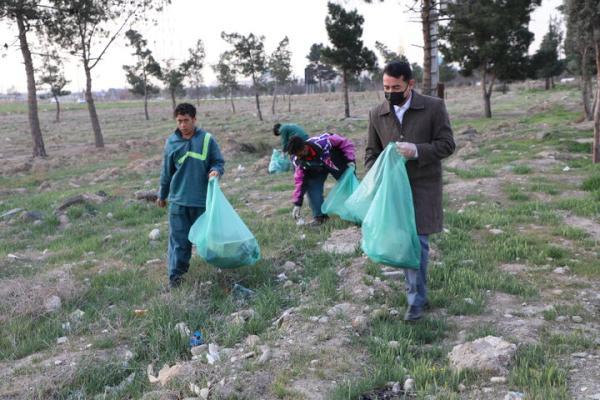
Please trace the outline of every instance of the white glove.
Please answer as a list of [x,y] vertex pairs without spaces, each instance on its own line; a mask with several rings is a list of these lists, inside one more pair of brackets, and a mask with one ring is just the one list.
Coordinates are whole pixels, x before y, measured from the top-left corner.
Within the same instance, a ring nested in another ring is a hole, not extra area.
[[294,206],[292,213],[292,217],[296,220],[300,218],[300,214],[301,208],[300,206]]
[[396,149],[398,153],[407,159],[414,159],[418,157],[417,148],[415,144],[414,143],[406,142],[396,142]]

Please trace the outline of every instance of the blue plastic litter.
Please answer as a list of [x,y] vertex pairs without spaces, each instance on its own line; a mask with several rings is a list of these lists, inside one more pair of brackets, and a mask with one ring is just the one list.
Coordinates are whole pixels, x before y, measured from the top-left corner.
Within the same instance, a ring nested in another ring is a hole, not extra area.
[[190,338],[189,341],[189,346],[192,347],[199,346],[203,344],[204,343],[201,331],[196,330]]

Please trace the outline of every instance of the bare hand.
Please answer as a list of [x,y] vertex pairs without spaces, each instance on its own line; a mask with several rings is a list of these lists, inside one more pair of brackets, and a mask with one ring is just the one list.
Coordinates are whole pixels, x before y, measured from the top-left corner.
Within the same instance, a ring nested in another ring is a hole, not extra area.
[[212,178],[216,178],[214,177],[218,178],[219,177],[219,173],[217,171],[213,170],[209,173],[209,179]]
[[167,201],[163,199],[157,199],[156,202],[157,206],[161,208],[165,208],[167,203]]

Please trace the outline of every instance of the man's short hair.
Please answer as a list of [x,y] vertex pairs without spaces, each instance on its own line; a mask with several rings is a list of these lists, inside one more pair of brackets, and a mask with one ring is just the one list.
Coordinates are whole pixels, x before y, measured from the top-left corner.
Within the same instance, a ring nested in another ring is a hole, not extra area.
[[273,133],[275,136],[279,136],[280,134],[280,130],[281,124],[279,123],[275,123],[273,127]]
[[196,110],[195,106],[189,103],[181,103],[176,106],[176,107],[174,111],[174,115],[175,119],[178,115],[187,115],[191,117],[191,118],[195,118],[196,116]]
[[289,154],[295,155],[297,152],[303,149],[305,142],[305,140],[298,136],[292,136],[289,140],[287,145],[286,148],[286,152]]
[[385,66],[383,70],[383,74],[396,78],[401,78],[401,76],[406,83],[412,78],[412,71],[409,63],[401,61],[392,61]]

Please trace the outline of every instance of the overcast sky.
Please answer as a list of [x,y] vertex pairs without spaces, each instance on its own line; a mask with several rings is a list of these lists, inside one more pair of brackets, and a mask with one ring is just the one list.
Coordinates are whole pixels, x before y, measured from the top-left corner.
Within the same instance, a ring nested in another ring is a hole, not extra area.
[[[172,0],[172,4],[159,16],[157,26],[139,24],[133,27],[148,39],[149,46],[158,60],[172,58],[179,62],[187,56],[187,50],[199,39],[203,40],[206,52],[205,67],[202,73],[207,84],[215,83],[214,73],[209,66],[216,63],[220,54],[230,48],[220,37],[221,32],[265,35],[265,51],[270,54],[285,35],[289,36],[294,74],[302,78],[310,46],[314,43],[329,43],[324,23],[327,12],[327,0]],[[413,4],[413,0],[387,0],[382,3],[376,0],[371,5],[359,0],[336,0],[347,9],[356,9],[365,19],[363,26],[363,40],[366,46],[378,53],[374,46],[376,40],[382,42],[394,51],[402,51],[411,61],[423,64],[421,24],[417,22],[418,16],[408,10],[408,6]],[[93,90],[127,87],[122,64],[134,64],[130,48],[125,47],[125,40],[121,38],[113,44],[103,59],[93,71]],[[11,89],[26,91],[26,82],[21,53],[17,46],[11,46],[8,51],[3,50],[0,54],[0,93]],[[561,15],[555,8],[561,4],[562,0],[543,0],[541,5],[532,15],[530,29],[535,35],[535,40],[529,51],[535,51],[547,29],[550,16]],[[67,89],[81,91],[85,84],[84,74],[77,61],[73,60],[66,63],[66,78],[71,81]],[[16,39],[16,27],[3,20],[0,24],[0,42],[14,44]],[[28,39],[33,43],[37,40],[31,33]]]

